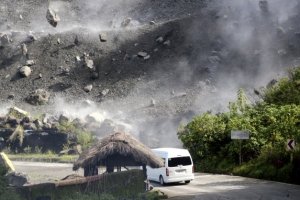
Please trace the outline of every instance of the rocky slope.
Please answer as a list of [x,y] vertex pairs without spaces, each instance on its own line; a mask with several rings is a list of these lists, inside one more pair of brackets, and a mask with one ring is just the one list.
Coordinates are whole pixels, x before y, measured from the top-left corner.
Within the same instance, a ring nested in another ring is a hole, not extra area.
[[[284,74],[285,69],[299,64],[300,45],[299,4],[296,0],[288,4],[278,0],[269,1],[207,0],[192,0],[180,1],[170,0],[160,1],[156,0],[146,1],[137,0],[125,1],[116,1],[44,0],[40,1],[26,0],[3,0],[0,4],[0,23],[1,37],[0,60],[1,110],[4,114],[7,107],[16,106],[36,115],[44,113],[59,114],[63,111],[67,111],[75,117],[83,117],[93,111],[97,111],[109,118],[126,122],[133,126],[133,134],[145,134],[149,137],[153,136],[164,142],[158,145],[181,146],[176,137],[177,125],[182,122],[186,123],[194,116],[208,110],[215,112],[226,111],[227,102],[234,100],[237,88],[244,87],[253,101],[258,99],[253,94],[253,88],[266,85],[271,79]],[[36,89],[46,90],[50,95],[47,105],[32,105],[25,100]],[[56,27],[51,26],[46,17],[48,7],[61,18]],[[20,70],[29,60],[33,60],[35,64],[29,67],[31,71],[30,75],[21,75]],[[81,103],[87,99],[93,102],[88,108]],[[124,25],[125,18],[129,21],[128,25]],[[24,53],[24,43],[27,49]]]

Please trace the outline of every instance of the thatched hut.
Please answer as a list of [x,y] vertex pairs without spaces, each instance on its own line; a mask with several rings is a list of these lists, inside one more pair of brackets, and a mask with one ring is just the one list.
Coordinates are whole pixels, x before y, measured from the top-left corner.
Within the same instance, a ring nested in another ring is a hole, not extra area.
[[164,166],[164,162],[162,158],[153,153],[150,149],[140,142],[138,141],[128,134],[119,132],[109,135],[91,147],[82,152],[78,159],[73,166],[73,170],[78,170],[80,167],[85,169],[85,176],[89,176],[98,174],[97,167],[100,166],[106,166],[107,173],[113,172],[115,166],[120,172],[121,167],[132,166],[143,166],[144,174],[146,174],[146,165],[147,165],[153,168],[158,168]]

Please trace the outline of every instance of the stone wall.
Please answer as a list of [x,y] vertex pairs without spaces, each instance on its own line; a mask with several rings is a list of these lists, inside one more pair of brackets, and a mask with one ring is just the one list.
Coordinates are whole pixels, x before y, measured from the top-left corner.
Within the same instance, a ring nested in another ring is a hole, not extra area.
[[13,132],[15,130],[9,129],[0,129],[0,136],[5,140],[2,142],[0,142],[0,151],[1,151],[6,147],[10,146],[11,150],[16,150],[19,152],[23,152],[24,148],[28,147],[28,146],[34,149],[35,147],[42,148],[42,152],[44,153],[45,151],[50,150],[56,153],[60,152],[63,148],[63,145],[67,143],[68,136],[64,133],[48,130],[50,131],[24,131],[24,137],[22,145],[20,147],[20,143],[18,139],[11,143],[7,141],[9,137]]

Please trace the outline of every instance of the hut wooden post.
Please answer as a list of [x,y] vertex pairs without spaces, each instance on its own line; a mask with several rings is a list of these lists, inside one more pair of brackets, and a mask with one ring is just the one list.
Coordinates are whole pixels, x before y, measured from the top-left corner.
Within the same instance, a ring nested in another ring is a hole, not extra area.
[[147,172],[146,165],[141,166],[143,167],[143,172],[144,180],[143,178],[144,182],[144,186],[146,192],[148,190],[148,186],[147,181],[148,183],[147,178]]

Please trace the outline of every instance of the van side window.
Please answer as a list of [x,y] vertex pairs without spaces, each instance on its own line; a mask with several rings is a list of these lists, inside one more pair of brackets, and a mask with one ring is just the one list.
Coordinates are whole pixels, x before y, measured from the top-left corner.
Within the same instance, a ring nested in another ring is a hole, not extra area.
[[192,164],[191,160],[192,159],[188,156],[184,157],[180,157],[170,158],[168,160],[168,166],[171,167],[177,167],[179,165],[185,166],[190,165]]

